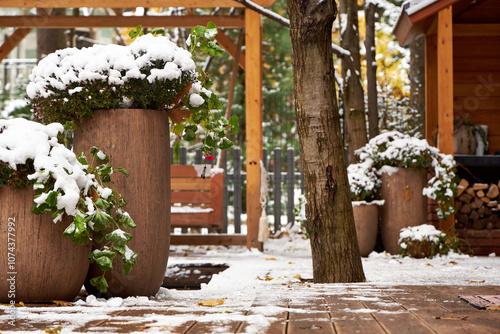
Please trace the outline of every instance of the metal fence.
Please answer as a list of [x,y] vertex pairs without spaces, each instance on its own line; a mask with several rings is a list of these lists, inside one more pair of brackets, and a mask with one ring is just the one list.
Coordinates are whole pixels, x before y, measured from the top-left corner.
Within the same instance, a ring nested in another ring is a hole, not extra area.
[[[270,156],[267,149],[263,149],[263,163],[268,173],[268,180],[269,198],[266,213],[274,222],[274,232],[282,230],[282,224],[294,224],[295,219],[294,210],[294,203],[295,189],[303,189],[303,178],[301,173],[299,157],[293,148],[286,148],[286,157],[284,157],[282,148],[275,148]],[[234,232],[239,235],[246,211],[246,173],[243,169],[245,162],[240,148],[236,148],[224,151],[222,155],[222,167],[225,173],[223,201],[223,213],[224,219],[222,233],[228,233],[228,225],[234,224]],[[198,150],[193,154],[188,154],[186,148],[181,148],[174,154],[175,149],[171,148],[171,164],[201,164],[205,163],[202,152]],[[213,164],[212,160],[206,164]],[[283,215],[287,218],[282,219]]]

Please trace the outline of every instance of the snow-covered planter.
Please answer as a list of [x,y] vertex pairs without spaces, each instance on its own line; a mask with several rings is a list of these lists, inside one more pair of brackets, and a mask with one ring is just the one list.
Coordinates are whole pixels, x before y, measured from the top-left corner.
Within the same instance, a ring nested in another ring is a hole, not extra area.
[[380,187],[381,182],[374,168],[371,159],[359,163],[349,165],[347,169],[354,217],[356,228],[357,238],[361,256],[368,256],[374,250],[376,242],[378,229],[379,207],[384,204],[384,200],[375,200],[378,191]]
[[452,155],[441,154],[438,149],[429,145],[426,140],[421,140],[395,131],[391,131],[379,135],[373,138],[362,148],[356,151],[361,163],[370,163],[380,176],[383,167],[387,166],[399,168],[412,168],[422,170],[432,176],[423,190],[424,195],[438,202],[437,214],[440,219],[446,219],[451,215],[455,213],[455,209],[453,205],[453,199],[457,192],[457,184],[458,178],[456,174],[456,164]]
[[[94,147],[91,152],[93,158],[90,165],[83,153],[77,156],[58,140],[64,129],[61,124],[55,123],[44,125],[22,119],[0,120],[0,201],[2,205],[2,224],[10,224],[2,227],[2,245],[9,245],[8,254],[2,254],[6,249],[1,249],[2,258],[12,258],[13,271],[18,273],[18,297],[24,296],[23,301],[40,301],[60,298],[73,299],[79,291],[87,272],[89,261],[96,262],[104,272],[113,268],[108,265],[114,257],[121,258],[127,273],[136,262],[136,254],[126,246],[131,236],[120,228],[135,228],[134,222],[123,208],[126,204],[122,196],[108,186],[114,170],[112,166],[106,163],[107,155]],[[107,286],[105,276],[101,275],[90,280],[99,289],[105,291]],[[54,275],[63,277],[70,284],[76,284],[73,297],[61,280],[53,278]],[[105,240],[103,246],[90,254],[90,240]],[[72,246],[69,238],[73,243],[87,246]],[[62,274],[63,270],[70,270],[69,274]],[[36,282],[27,283],[31,277]],[[2,298],[8,295],[2,291]],[[95,162],[100,164],[94,167]]]
[[88,116],[92,116],[96,110],[126,108],[160,110],[168,113],[174,125],[171,130],[187,141],[195,141],[197,132],[206,131],[201,150],[208,156],[213,148],[225,149],[232,146],[232,142],[226,138],[230,127],[232,132],[237,130],[237,118],[232,118],[230,122],[221,116],[222,105],[215,93],[209,90],[212,81],[202,72],[198,74],[191,54],[199,47],[203,51],[213,55],[224,51],[212,41],[218,30],[212,22],[206,28],[200,26],[196,27],[190,37],[191,52],[178,47],[165,36],[157,36],[150,33],[138,36],[129,46],[109,45],[98,45],[82,49],[70,48],[59,50],[42,59],[30,76],[30,82],[27,87],[27,95],[32,102],[36,119],[45,123],[58,122],[74,126]]
[[432,225],[424,224],[418,226],[403,228],[400,233],[399,243],[401,255],[416,258],[432,258],[437,255],[447,255],[452,250],[458,252],[458,244],[456,238],[450,238],[448,234],[439,231]]

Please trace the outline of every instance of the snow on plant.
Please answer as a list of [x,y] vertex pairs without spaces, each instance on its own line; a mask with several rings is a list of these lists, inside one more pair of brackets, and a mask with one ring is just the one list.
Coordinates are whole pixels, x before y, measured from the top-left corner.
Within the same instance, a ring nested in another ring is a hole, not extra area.
[[305,221],[307,220],[306,215],[305,206],[306,208],[307,201],[305,196],[300,189],[295,189],[294,192],[294,213],[295,219],[300,225],[300,229],[305,232],[306,236],[309,237],[308,233],[306,232],[305,231]]
[[[75,244],[87,244],[92,240],[103,245],[89,255],[90,262],[97,262],[103,272],[102,276],[92,278],[90,282],[101,291],[106,291],[108,286],[103,274],[112,268],[112,259],[118,255],[122,257],[124,271],[127,275],[136,261],[136,254],[125,245],[133,238],[127,232],[117,233],[120,228],[135,228],[135,223],[123,209],[127,202],[113,189],[107,186],[114,171],[113,167],[106,162],[107,156],[95,146],[91,151],[93,159],[90,165],[82,152],[77,156],[60,142],[64,128],[60,123],[46,125],[21,119],[11,120],[0,120],[0,186],[11,185],[17,188],[24,188],[32,185],[34,190],[34,204],[31,210],[32,214],[51,214],[54,222],[59,223],[65,213],[73,219],[62,235],[69,237]],[[118,172],[128,175],[121,167]],[[114,226],[115,232],[107,233]],[[94,167],[96,161],[101,164]]]
[[[168,112],[173,124],[172,131],[188,141],[194,141],[199,127],[208,133],[203,140],[202,151],[207,155],[213,148],[226,149],[234,144],[225,137],[230,132],[237,132],[237,118],[233,117],[229,122],[221,114],[222,105],[217,96],[208,89],[212,83],[202,70],[198,74],[191,54],[197,47],[191,47],[191,52],[178,47],[165,36],[160,36],[162,29],[154,29],[144,35],[140,26],[130,34],[135,39],[129,46],[111,45],[96,45],[84,49],[69,48],[57,51],[44,58],[33,70],[26,90],[29,98],[32,102],[36,119],[45,123],[58,122],[72,126],[86,116],[91,116],[97,109],[134,108],[162,110]],[[218,28],[211,22],[206,27],[197,26],[189,39],[202,50],[210,55],[218,55],[224,51],[212,41]]]
[[408,256],[420,258],[423,257],[427,257],[431,258],[437,255],[446,255],[452,250],[459,252],[458,247],[458,239],[452,238],[447,234],[436,229],[433,225],[424,224],[418,226],[408,227],[401,229],[399,238],[400,252],[403,256]]
[[372,160],[368,158],[366,160],[360,163],[349,165],[347,169],[350,187],[351,199],[353,201],[365,201],[370,202],[374,200],[377,192],[381,185],[381,182],[374,169]]
[[361,163],[373,164],[372,166],[380,175],[380,169],[384,166],[389,166],[403,168],[415,168],[427,170],[432,176],[422,194],[438,202],[437,214],[440,219],[446,219],[456,212],[452,201],[457,192],[457,185],[456,164],[452,156],[440,153],[438,149],[429,145],[426,140],[421,140],[396,131],[391,131],[379,135],[373,138],[362,148],[356,151]]

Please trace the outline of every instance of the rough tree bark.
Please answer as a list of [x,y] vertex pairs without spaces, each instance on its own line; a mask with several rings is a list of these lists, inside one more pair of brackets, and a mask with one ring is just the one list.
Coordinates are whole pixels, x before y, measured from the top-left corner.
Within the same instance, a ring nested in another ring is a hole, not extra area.
[[365,281],[358,245],[350,197],[341,133],[334,78],[334,71],[331,44],[331,33],[337,10],[335,0],[287,0],[287,9],[290,20],[290,31],[293,57],[294,97],[304,179],[306,201],[306,229],[310,236],[312,253],[314,282],[321,283],[352,282]]
[[341,62],[343,82],[342,92],[342,100],[344,105],[345,121],[345,136],[349,154],[348,159],[349,163],[356,163],[356,158],[353,151],[364,146],[367,142],[367,134],[365,114],[364,96],[361,78],[360,53],[358,29],[357,0],[339,0],[341,31],[341,35],[340,46],[351,53],[352,63],[347,62],[343,58]]
[[368,108],[369,138],[371,139],[379,134],[378,117],[377,85],[376,71],[377,67],[375,56],[376,55],[375,48],[375,15],[377,8],[377,4],[370,0],[365,0],[365,10],[366,34],[365,41],[366,57],[367,79],[367,93],[368,97],[367,110]]
[[[65,31],[67,29],[56,29],[53,28],[49,29],[37,29],[37,59],[40,60],[45,56],[57,50],[62,49],[67,47],[67,41]],[[44,15],[65,15],[66,9],[62,8],[57,8],[59,9],[54,9],[50,12],[44,9],[38,9],[38,13]]]
[[412,118],[413,122],[412,127],[418,130],[422,137],[420,138],[425,138],[425,58],[425,37],[423,36],[413,41],[410,45],[410,71],[409,75],[410,79],[410,106],[416,113],[415,117]]

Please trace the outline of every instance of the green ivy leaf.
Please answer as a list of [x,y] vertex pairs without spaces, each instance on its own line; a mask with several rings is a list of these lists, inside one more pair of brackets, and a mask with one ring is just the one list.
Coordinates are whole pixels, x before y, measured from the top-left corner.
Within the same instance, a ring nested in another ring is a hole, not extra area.
[[217,27],[213,22],[209,21],[207,24],[207,27],[205,28],[210,29],[217,29]]
[[103,210],[106,210],[112,207],[113,205],[107,201],[99,197],[94,201],[92,202],[96,205],[95,206]]
[[109,215],[99,210],[98,209],[95,213],[88,217],[88,221],[94,223],[93,229],[94,231],[98,231],[107,229],[110,223],[113,222],[113,218]]
[[210,147],[216,147],[217,143],[218,142],[214,139],[213,139],[211,135],[209,134],[202,140],[203,144],[204,144]]
[[88,165],[88,164],[85,154],[82,152],[80,152],[77,157],[77,160],[83,165]]
[[106,292],[108,287],[108,284],[104,276],[100,276],[98,277],[92,278],[90,281],[91,285],[95,287],[100,291],[102,292]]
[[232,116],[230,120],[229,119],[229,123],[231,126],[231,134],[235,134],[239,131],[239,127],[238,118],[237,116]]
[[129,37],[133,39],[137,37],[137,36],[141,36],[143,34],[142,29],[142,25],[138,25],[135,30],[131,30],[129,33]]
[[113,249],[122,256],[126,255],[125,254],[125,247],[127,246],[123,245],[119,245],[121,246],[114,246]]
[[105,256],[101,256],[101,257],[96,258],[95,262],[98,264],[102,271],[105,271],[113,269],[113,266],[112,261],[109,257]]
[[233,142],[226,138],[223,138],[221,143],[220,143],[218,147],[222,150],[227,149],[233,146]]
[[131,270],[133,266],[134,265],[132,265],[128,263],[124,263],[123,266],[123,273],[124,271],[125,275],[129,275]]
[[119,170],[118,171],[127,177],[129,177],[129,173],[122,167],[121,167],[117,169]]
[[104,240],[105,234],[106,236],[105,230],[101,230],[94,234],[93,241],[98,244],[99,243],[100,243]]
[[118,203],[118,207],[121,208],[127,205],[128,202],[125,200],[121,194],[118,194],[119,199]]
[[193,132],[193,129],[189,127],[186,127],[185,132],[183,136],[183,139],[187,141],[194,141],[196,138],[196,134],[194,130]]
[[193,32],[194,32],[195,35],[201,37],[202,35],[203,37],[206,30],[206,28],[200,25],[199,25],[195,27]]
[[213,57],[214,56],[219,56],[223,54],[224,54],[225,51],[218,45],[214,42],[213,41],[209,41],[208,44],[208,54]]
[[126,245],[129,241],[133,239],[131,235],[128,233],[118,229],[108,234],[107,234],[105,238],[110,241],[113,242],[118,245]]
[[136,225],[132,218],[127,214],[120,214],[122,215],[118,215],[118,224],[128,229],[135,228],[136,226]]
[[57,199],[59,194],[60,193],[56,191],[51,191],[45,201],[46,204],[51,207],[56,207],[57,205]]

